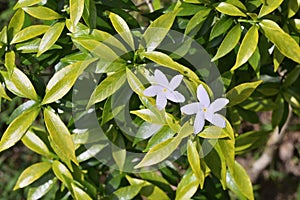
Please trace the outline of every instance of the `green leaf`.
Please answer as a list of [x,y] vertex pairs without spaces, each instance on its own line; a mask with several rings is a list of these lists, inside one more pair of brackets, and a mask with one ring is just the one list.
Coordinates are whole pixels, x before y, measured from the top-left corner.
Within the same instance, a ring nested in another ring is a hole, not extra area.
[[4,26],[0,33],[0,50],[3,46],[3,45],[8,43],[7,32],[7,26]]
[[136,134],[133,142],[133,146],[137,144],[139,142],[143,140],[147,139],[155,134],[161,130],[163,126],[162,125],[154,124],[148,122],[144,122],[139,128]]
[[220,20],[216,22],[212,29],[210,33],[209,41],[210,41],[219,36],[223,34],[231,27],[233,23],[233,19],[225,16],[223,16]]
[[121,71],[113,74],[112,74],[103,80],[95,89],[92,94],[88,104],[87,107],[88,108],[92,105],[96,103],[100,102],[107,98],[113,94],[119,89],[120,89],[125,82],[126,80],[126,74],[123,72],[125,71]]
[[29,185],[40,178],[43,175],[48,171],[49,171],[51,167],[51,163],[47,162],[41,162],[32,165],[24,170],[20,176],[19,177],[16,184],[13,189],[14,190],[21,188],[23,188]]
[[71,183],[73,182],[73,178],[72,175],[65,165],[60,162],[56,160],[54,160],[52,165],[52,169],[55,175],[67,188],[71,189]]
[[282,30],[274,21],[268,20],[262,20],[259,24],[262,30],[265,35],[271,42],[275,44],[275,45],[282,54],[298,63],[300,63],[300,48],[298,43],[287,33]]
[[1,139],[0,144],[0,152],[9,148],[16,144],[23,136],[31,125],[38,115],[40,110],[40,108],[35,107],[33,108],[28,110],[19,115],[16,119],[12,121],[4,133]]
[[255,71],[258,78],[260,77],[260,64],[261,56],[259,50],[259,49],[257,46],[254,52],[251,57],[250,57],[248,61],[249,61],[249,63],[253,69]]
[[111,21],[113,26],[117,32],[131,48],[134,49],[134,43],[130,28],[128,26],[126,22],[123,18],[118,15],[111,12],[109,15],[109,17]]
[[284,116],[284,114],[285,102],[281,95],[278,95],[275,101],[275,102],[277,106],[277,108],[272,111],[272,127],[274,127],[279,126]]
[[63,161],[67,164],[70,169],[72,169],[71,162],[70,163],[71,159],[74,163],[78,164],[75,154],[75,147],[70,133],[68,129],[62,121],[59,116],[47,108],[45,109],[44,110],[44,119],[50,138],[50,143],[53,149],[62,161]]
[[9,124],[16,118],[21,114],[24,112],[25,112],[30,109],[38,105],[38,103],[33,100],[28,100],[30,101],[27,101],[20,105],[16,108],[14,110],[7,121],[7,124]]
[[221,4],[220,2],[216,8],[216,10],[217,10],[222,13],[227,15],[234,16],[241,16],[246,17],[247,15],[240,10],[240,9],[233,5],[229,3],[223,2],[221,2]]
[[37,54],[37,58],[38,57],[43,53],[48,50],[53,46],[60,36],[64,28],[65,24],[64,22],[58,22],[48,29],[46,33],[43,36],[39,45],[39,50]]
[[226,179],[227,185],[232,191],[238,194],[239,193],[243,194],[244,197],[250,200],[254,200],[254,198],[252,186],[250,179],[247,173],[243,167],[239,164],[236,161],[234,167],[233,171],[228,171],[226,175]]
[[[123,137],[120,135],[119,134],[115,140],[116,144],[112,144],[112,156],[117,166],[119,171],[123,171],[124,165],[125,165],[126,157],[126,149]],[[117,132],[114,133],[118,134]]]
[[300,73],[300,65],[296,65],[285,77],[283,84],[283,87],[287,88],[297,81],[299,77]]
[[[206,8],[206,9],[201,10],[194,15],[189,21],[186,27],[185,32],[184,34],[187,35],[191,33],[193,29],[198,28],[198,30],[199,30],[202,24],[202,22],[204,22],[209,14],[211,10],[210,8]],[[193,32],[192,36],[194,34]]]
[[36,187],[33,187],[29,188],[27,198],[28,200],[32,200],[39,199],[49,192],[53,186],[57,183],[57,178],[53,178],[40,185]]
[[167,124],[167,123],[164,118],[161,117],[161,115],[157,115],[149,109],[140,109],[142,110],[138,110],[130,111],[130,113],[136,115],[145,121],[150,123],[163,125]]
[[259,81],[244,83],[237,86],[236,86],[226,93],[226,97],[229,99],[229,103],[228,106],[233,106],[238,104],[246,100],[255,90],[262,82],[262,80],[259,80]]
[[13,16],[10,21],[8,27],[8,31],[11,39],[17,32],[18,32],[22,29],[25,19],[25,14],[23,10],[22,9],[18,9]]
[[77,25],[80,20],[84,10],[84,0],[70,0],[70,19],[73,27],[74,29],[76,25]]
[[75,200],[92,200],[92,198],[82,189],[77,186],[73,183],[71,183],[71,186],[73,194]]
[[165,37],[171,28],[176,16],[180,10],[178,8],[177,10],[164,14],[159,17],[154,21],[150,25],[146,30],[143,35],[143,38],[146,45],[147,51],[151,51],[155,49],[162,41]]
[[283,61],[285,57],[285,56],[281,54],[279,50],[278,50],[276,46],[274,49],[273,57],[274,71],[274,72],[278,72],[277,71]]
[[238,43],[241,35],[242,30],[240,24],[238,24],[235,26],[229,31],[220,45],[216,54],[212,59],[212,61],[214,61],[224,56],[230,52],[232,50],[233,50]]
[[63,97],[71,88],[75,83],[77,79],[80,75],[91,63],[95,61],[95,59],[90,59],[88,60],[75,62],[67,66],[55,73],[49,81],[46,87],[46,93],[42,102],[43,105],[51,103]]
[[[41,38],[34,38],[36,39],[29,40],[29,41],[16,44],[16,48],[17,50],[22,52],[23,53],[36,53],[38,52],[41,40]],[[49,50],[58,49],[62,49],[62,47],[58,45],[54,44]]]
[[131,70],[128,68],[126,68],[126,74],[127,80],[131,88],[134,92],[140,96],[143,96],[143,92],[145,88],[144,86]]
[[10,101],[11,101],[11,99],[6,93],[4,88],[2,84],[0,82],[0,98],[4,98]]
[[26,147],[27,147],[36,153],[47,157],[51,157],[51,155],[48,148],[44,142],[35,134],[33,130],[28,130],[24,136],[22,137],[22,141]]
[[227,166],[231,169],[235,168],[234,167],[235,161],[235,139],[230,139],[226,138],[228,139],[222,139],[218,140],[219,145],[223,155],[224,155]]
[[46,25],[32,25],[28,27],[27,27],[15,34],[11,42],[11,44],[13,44],[29,40],[30,39],[34,38],[44,33],[48,30],[50,26]]
[[79,155],[77,157],[78,162],[83,162],[89,159],[94,157],[102,150],[107,146],[109,145],[107,144],[94,144],[85,151]]
[[140,184],[137,184],[129,186],[123,187],[119,189],[113,193],[113,196],[117,197],[118,200],[126,200],[133,199],[140,191],[144,185],[144,183]]
[[205,176],[205,175],[201,168],[200,161],[199,153],[197,149],[197,145],[196,142],[192,142],[191,140],[188,140],[187,149],[187,154],[188,160],[192,169],[192,170],[194,174],[197,178],[199,180],[200,188],[203,189],[204,182]]
[[218,139],[228,137],[228,133],[222,128],[215,126],[209,126],[206,128],[197,135],[202,138],[213,139]]
[[6,72],[2,72],[2,75],[5,81],[6,86],[8,90],[9,90],[13,93],[18,96],[28,98],[37,101],[39,101],[39,97],[38,97],[34,88],[31,82],[28,78],[22,71],[17,68],[14,68],[12,76],[10,78],[9,76]]
[[9,51],[5,53],[5,66],[8,72],[8,77],[12,78],[11,77],[11,76],[13,73],[15,66],[16,68],[15,62],[16,58],[15,57],[15,52],[13,51]]
[[40,0],[18,0],[17,4],[15,5],[13,9],[15,10],[19,8],[30,6],[37,4],[38,4],[42,1]]
[[193,172],[193,171],[189,169],[189,171],[188,169],[179,183],[177,188],[176,191],[176,195],[175,200],[191,199],[191,198],[196,192],[199,186],[200,181]]
[[266,1],[262,4],[264,5],[262,6],[258,16],[258,18],[260,18],[270,13],[279,7],[283,1],[284,0],[275,0],[269,1],[270,0]]
[[47,7],[41,6],[34,6],[32,7],[24,7],[23,10],[30,15],[35,18],[42,20],[54,20],[62,18],[62,16],[56,12],[51,9]]
[[90,29],[94,29],[96,28],[97,18],[97,9],[94,0],[88,0],[83,3],[85,3],[84,8],[83,14],[83,18],[85,22],[89,27]]
[[235,64],[231,69],[232,71],[236,69],[248,61],[251,56],[252,56],[254,52],[257,47],[259,34],[258,33],[258,29],[256,25],[253,25],[247,32],[244,38],[243,39],[238,52]]
[[167,126],[163,126],[163,128],[149,139],[147,146],[144,151],[146,152],[153,147],[158,144],[168,139],[173,137],[175,134],[176,133]]
[[294,16],[299,10],[300,5],[300,1],[298,0],[289,0],[288,5],[288,18],[290,18]]

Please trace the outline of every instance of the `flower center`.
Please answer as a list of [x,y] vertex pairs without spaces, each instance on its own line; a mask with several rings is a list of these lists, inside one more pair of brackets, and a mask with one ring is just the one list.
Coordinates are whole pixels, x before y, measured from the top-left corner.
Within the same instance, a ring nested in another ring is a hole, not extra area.
[[167,92],[167,88],[163,88],[162,90],[165,94]]
[[207,112],[207,108],[204,107],[203,110],[203,112]]

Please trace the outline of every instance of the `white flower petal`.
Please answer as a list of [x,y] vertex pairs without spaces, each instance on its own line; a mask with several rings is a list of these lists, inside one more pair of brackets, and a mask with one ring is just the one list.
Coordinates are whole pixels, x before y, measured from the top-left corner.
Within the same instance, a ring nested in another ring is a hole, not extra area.
[[161,110],[165,108],[167,104],[167,99],[164,95],[160,94],[158,95],[157,96],[156,101],[156,105],[159,110]]
[[196,115],[194,123],[194,134],[198,134],[203,128],[205,123],[204,115],[203,112],[198,112]]
[[182,107],[181,108],[181,112],[185,113],[183,114],[191,115],[195,114],[200,111],[201,106],[200,103],[190,103],[192,104],[188,104]]
[[152,97],[157,95],[161,89],[162,88],[161,86],[153,85],[149,87],[143,91],[143,94],[146,96]]
[[209,122],[216,126],[220,127],[221,128],[225,128],[226,124],[225,120],[223,116],[217,113],[213,115],[211,120]]
[[163,86],[168,87],[169,83],[168,79],[167,78],[164,73],[163,73],[159,70],[157,68],[154,72],[155,78],[157,82],[158,83]]
[[219,98],[217,99],[211,103],[212,104],[208,107],[214,112],[215,112],[219,111],[225,107],[229,102],[230,101],[226,98]]
[[177,75],[173,77],[170,82],[169,87],[173,90],[177,88],[180,84],[183,78],[183,76],[181,75]]
[[206,107],[208,107],[210,103],[209,95],[208,94],[206,90],[204,89],[203,85],[199,85],[197,89],[197,97],[199,101],[202,104]]
[[180,93],[177,91],[168,91],[166,94],[166,98],[174,102],[179,103],[183,102],[185,101],[185,97]]

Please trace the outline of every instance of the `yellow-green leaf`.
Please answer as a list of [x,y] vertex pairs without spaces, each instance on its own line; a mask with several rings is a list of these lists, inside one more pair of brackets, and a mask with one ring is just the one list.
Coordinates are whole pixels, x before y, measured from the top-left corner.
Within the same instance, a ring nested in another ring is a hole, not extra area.
[[73,195],[75,200],[92,200],[92,199],[84,190],[80,188],[72,182],[71,181],[71,186]]
[[11,38],[18,32],[22,29],[24,22],[25,18],[25,14],[23,10],[22,9],[18,9],[13,16],[10,21],[8,27],[9,34],[11,34]]
[[196,13],[189,21],[186,27],[185,32],[184,34],[187,35],[190,33],[191,33],[191,31],[197,27],[199,27],[200,24],[205,21],[211,10],[210,8],[206,8],[204,9],[203,9]]
[[274,49],[273,57],[274,71],[275,72],[277,72],[278,69],[283,60],[284,60],[285,56],[281,54],[279,50],[278,50],[276,46]]
[[10,101],[11,101],[11,99],[6,93],[4,88],[2,84],[0,82],[0,98],[4,98]]
[[270,20],[262,20],[259,24],[264,34],[271,42],[275,44],[275,45],[282,54],[298,63],[300,63],[300,48],[298,43],[287,33],[282,30],[274,21]]
[[30,15],[35,18],[42,20],[54,20],[62,18],[62,16],[56,12],[51,9],[47,7],[41,6],[34,6],[32,7],[24,7],[23,10]]
[[231,70],[235,70],[236,69],[242,65],[247,62],[254,52],[257,47],[259,34],[258,33],[258,29],[256,25],[253,25],[248,31],[243,39],[238,52],[235,64],[231,69]]
[[120,188],[112,194],[119,200],[125,200],[134,199],[134,198],[140,191],[144,185],[144,183],[140,184],[137,184],[124,187]]
[[258,16],[258,18],[260,18],[270,13],[279,7],[283,1],[284,0],[266,0],[263,4],[263,6],[262,6]]
[[42,1],[40,0],[18,0],[18,1],[14,7],[13,9],[15,10],[16,9],[29,6],[35,5],[40,3]]
[[77,25],[81,18],[84,10],[84,0],[70,0],[70,19],[72,23],[73,28]]
[[196,142],[192,142],[191,140],[188,140],[187,148],[187,152],[188,160],[192,169],[193,172],[199,181],[201,189],[202,188],[203,188],[204,183],[205,175],[202,170],[201,168],[200,161],[199,153],[196,146]]
[[288,18],[290,18],[294,16],[299,10],[300,4],[300,0],[289,0],[288,5]]
[[37,54],[37,58],[39,56],[46,51],[52,47],[58,39],[62,32],[64,28],[65,24],[64,22],[58,22],[48,29],[46,33],[43,36],[39,45],[39,50]]
[[33,108],[26,111],[21,114],[15,119],[12,121],[4,133],[1,139],[0,144],[0,152],[9,148],[16,144],[23,136],[31,125],[38,115],[40,110],[40,108],[34,107]]
[[232,50],[233,50],[238,43],[241,35],[242,30],[240,25],[238,24],[232,28],[227,34],[221,44],[216,54],[212,59],[212,61],[214,61],[224,56],[230,52]]
[[143,92],[145,88],[144,86],[131,70],[128,68],[126,68],[126,74],[127,80],[132,90],[136,93],[141,96],[143,96]]
[[217,10],[222,13],[227,15],[234,16],[241,16],[246,17],[247,15],[240,10],[240,9],[233,5],[229,3],[225,2],[221,2],[216,8],[216,10]]
[[30,187],[28,191],[27,199],[30,200],[40,199],[41,198],[50,191],[53,186],[56,185],[57,181],[57,180],[56,176],[55,178],[49,180],[36,187]]
[[73,178],[72,175],[65,165],[60,162],[56,160],[54,160],[52,165],[52,169],[55,175],[64,185],[70,189],[71,189],[71,183],[73,182]]
[[32,131],[34,130],[28,130],[24,136],[22,137],[22,141],[26,147],[27,147],[36,153],[37,153],[44,156],[49,157],[50,155],[49,149],[48,148],[44,142]]
[[126,80],[126,76],[125,71],[122,71],[112,74],[103,80],[95,89],[92,94],[87,107],[89,107],[94,104],[102,101],[110,96],[115,93],[118,89],[122,87]]
[[196,192],[199,186],[200,181],[193,172],[191,169],[187,170],[185,174],[179,183],[177,188],[176,191],[176,195],[175,200],[180,200],[191,199],[191,198]]
[[27,27],[15,34],[11,42],[11,44],[13,44],[25,41],[36,37],[44,33],[48,30],[50,26],[46,25],[34,25]]
[[47,162],[41,162],[32,165],[24,170],[22,173],[19,177],[15,186],[13,190],[20,189],[18,188],[23,188],[29,185],[40,178],[43,175],[51,168],[51,163]]
[[90,60],[83,61],[79,61],[71,64],[67,66],[55,73],[49,81],[46,87],[46,93],[42,102],[42,104],[48,104],[53,102],[63,97],[71,88],[74,84],[78,77],[89,65],[90,64],[96,60],[94,59],[88,59]]
[[15,66],[15,52],[13,51],[8,51],[7,53],[6,51],[5,58],[5,66],[8,72],[8,75],[11,79],[11,76],[13,73]]
[[18,96],[28,98],[37,101],[39,101],[39,97],[38,97],[34,88],[31,82],[28,78],[22,71],[17,68],[14,68],[12,76],[10,78],[7,72],[2,72],[2,75],[5,81],[6,86],[8,90],[9,90],[13,93]]
[[77,160],[75,154],[75,146],[72,139],[71,135],[68,129],[57,114],[47,108],[44,111],[44,119],[50,138],[50,143],[52,147],[61,160],[65,162],[68,166],[71,170],[72,168],[70,160],[71,162],[71,160],[75,163],[77,164]]
[[226,98],[230,99],[229,100],[229,102],[228,106],[231,106],[236,105],[246,100],[255,90],[262,82],[262,80],[259,80],[259,81],[244,83],[241,84],[236,86],[226,93]]
[[131,48],[134,49],[134,43],[130,28],[128,26],[126,22],[123,18],[118,15],[111,12],[109,15],[109,17],[115,29],[118,33]]

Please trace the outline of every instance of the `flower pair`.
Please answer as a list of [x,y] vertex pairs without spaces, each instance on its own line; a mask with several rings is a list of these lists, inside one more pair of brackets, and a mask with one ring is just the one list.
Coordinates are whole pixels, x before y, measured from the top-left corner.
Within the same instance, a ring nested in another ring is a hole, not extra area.
[[[222,115],[214,112],[220,111],[228,104],[229,100],[225,98],[219,98],[214,101],[210,104],[210,99],[208,94],[203,85],[199,85],[197,89],[197,97],[199,102],[190,103],[182,107],[181,110],[184,114],[191,115],[197,114],[194,121],[194,133],[196,134],[200,132],[203,128],[206,120],[216,126],[223,128],[227,125]],[[144,95],[147,96],[152,97],[156,96],[156,105],[159,110],[164,109],[167,104],[167,99],[177,103],[181,103],[185,101],[185,98],[182,94],[175,90],[180,84],[183,78],[183,75],[177,75],[171,79],[170,83],[166,76],[159,70],[155,70],[154,77],[151,77],[152,85],[144,90]]]

